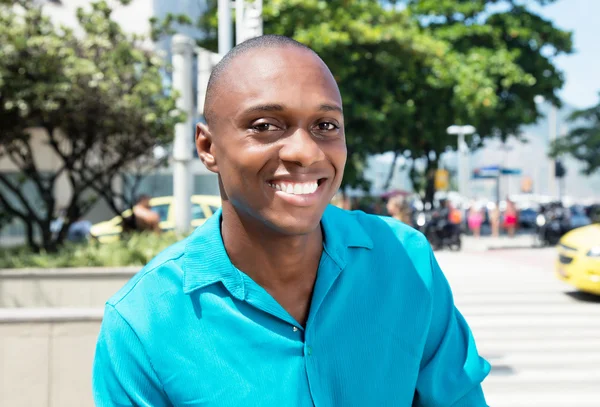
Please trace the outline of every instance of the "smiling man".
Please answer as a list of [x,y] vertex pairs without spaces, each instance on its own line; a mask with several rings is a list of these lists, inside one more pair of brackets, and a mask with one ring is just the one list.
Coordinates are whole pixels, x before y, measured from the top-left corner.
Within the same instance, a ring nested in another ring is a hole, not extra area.
[[223,208],[185,240],[161,253],[107,303],[94,363],[94,395],[97,406],[441,406],[472,407],[487,406],[480,385],[490,367],[479,355],[467,324],[454,305],[450,289],[423,235],[397,221],[334,208],[328,204],[340,187],[346,158],[342,100],[335,80],[326,65],[312,50],[286,37],[264,36],[247,41],[232,50],[213,71],[207,93],[205,113],[207,124],[198,124],[196,138],[198,154],[207,168],[219,175]]

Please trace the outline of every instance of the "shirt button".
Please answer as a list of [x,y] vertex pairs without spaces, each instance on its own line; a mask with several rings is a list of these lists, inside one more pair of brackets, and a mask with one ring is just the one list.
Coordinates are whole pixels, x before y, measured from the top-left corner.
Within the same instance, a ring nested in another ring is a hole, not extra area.
[[293,332],[297,332],[298,330],[299,329],[295,326],[293,326]]
[[307,356],[311,356],[312,354],[312,347],[310,346],[306,346],[306,354]]

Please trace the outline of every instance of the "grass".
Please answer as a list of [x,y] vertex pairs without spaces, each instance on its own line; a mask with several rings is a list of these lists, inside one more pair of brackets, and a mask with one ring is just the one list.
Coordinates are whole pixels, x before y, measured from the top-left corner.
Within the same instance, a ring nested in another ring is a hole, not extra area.
[[0,250],[0,268],[54,268],[77,267],[106,267],[129,266],[143,266],[160,252],[180,239],[174,232],[159,234],[137,234],[125,239],[116,242],[103,244],[93,242],[78,244],[67,244],[55,253],[49,253],[43,252],[35,253],[25,247]]

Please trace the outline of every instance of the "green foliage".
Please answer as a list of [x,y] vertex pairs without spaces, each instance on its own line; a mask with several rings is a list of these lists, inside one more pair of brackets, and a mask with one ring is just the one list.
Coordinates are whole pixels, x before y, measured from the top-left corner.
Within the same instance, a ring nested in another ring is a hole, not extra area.
[[[411,0],[264,0],[264,33],[286,35],[306,44],[318,52],[334,73],[344,99],[347,141],[349,157],[344,178],[344,185],[365,186],[362,173],[367,155],[391,151],[409,158],[426,162],[424,198],[432,200],[434,176],[440,155],[448,149],[457,149],[456,137],[445,133],[448,125],[469,123],[477,128],[477,135],[466,140],[474,148],[479,148],[489,137],[519,137],[522,125],[535,123],[541,116],[534,99],[538,94],[560,106],[556,91],[563,86],[563,77],[551,61],[556,55],[573,52],[571,33],[559,29],[529,9],[532,4],[547,5],[553,0]],[[205,31],[198,43],[211,51],[217,50],[217,0],[209,0],[207,13],[196,24]],[[157,32],[171,32],[170,23],[179,20],[174,16],[168,16],[166,25],[156,22]],[[410,172],[416,189],[421,189],[421,176],[414,170]]]
[[[94,1],[85,9],[76,10],[80,31],[54,25],[33,0],[21,0],[18,7],[4,1],[0,5],[0,159],[9,160],[35,188],[42,204],[40,209],[34,207],[24,192],[22,183],[16,183],[0,172],[0,205],[8,212],[25,223],[30,246],[35,248],[34,235],[36,230],[42,238],[42,247],[50,251],[61,243],[70,224],[82,216],[100,199],[104,199],[117,214],[123,209],[118,203],[123,197],[114,189],[116,180],[124,169],[142,172],[159,164],[152,156],[154,146],[170,144],[174,135],[174,126],[184,118],[176,106],[176,96],[164,82],[166,67],[162,58],[150,51],[143,37],[126,34],[112,18],[112,10],[106,1]],[[61,175],[69,184],[72,195],[65,209],[67,221],[59,235],[50,234],[50,223],[58,210],[54,197],[55,184]],[[40,166],[33,145],[47,145],[56,162],[50,175]],[[30,129],[39,129],[35,136]]]
[[91,267],[142,266],[146,264],[155,256],[170,245],[178,241],[178,236],[173,233],[165,233],[160,235],[152,234],[140,234],[134,235],[125,240],[121,240],[113,243],[101,244],[94,242],[83,244],[65,244],[59,251],[50,253],[43,251],[36,253],[27,248],[7,249],[0,251],[0,268],[50,268],[73,267]]
[[586,175],[590,175],[599,170],[600,170],[600,102],[597,106],[573,112],[569,119],[569,121],[579,124],[565,136],[557,139],[553,145],[552,156],[557,157],[563,154],[568,154],[585,164],[583,171]]
[[[317,51],[335,74],[344,99],[349,158],[343,183],[355,186],[361,183],[365,157],[370,154],[392,151],[414,159],[424,159],[427,164],[426,174],[427,191],[430,199],[433,192],[433,177],[440,154],[449,148],[456,148],[456,138],[445,133],[450,124],[473,124],[478,130],[478,136],[467,140],[473,148],[480,147],[486,138],[518,136],[521,125],[534,123],[541,116],[533,99],[539,94],[559,105],[555,91],[563,85],[562,74],[552,65],[551,56],[572,52],[571,33],[562,31],[527,8],[533,1],[517,2],[506,0],[402,0],[392,1],[362,0],[264,0],[264,32],[290,36],[308,45]],[[199,44],[216,51],[216,1],[210,0],[209,12],[198,22],[207,35]],[[422,187],[421,176],[412,170],[415,187]],[[542,6],[553,0],[537,0]]]

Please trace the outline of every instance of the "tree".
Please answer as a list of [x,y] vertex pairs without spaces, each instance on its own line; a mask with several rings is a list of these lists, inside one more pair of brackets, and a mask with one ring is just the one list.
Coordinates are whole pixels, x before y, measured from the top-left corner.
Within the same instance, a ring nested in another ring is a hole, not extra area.
[[578,110],[572,113],[568,120],[578,124],[567,135],[556,140],[552,149],[552,156],[557,157],[563,154],[568,154],[585,164],[582,172],[589,176],[600,169],[600,104],[586,109]]
[[[554,91],[562,86],[562,77],[552,64],[547,52],[555,54],[571,51],[570,34],[557,29],[550,23],[510,0],[418,0],[390,1],[366,0],[264,0],[264,33],[285,35],[296,39],[316,50],[335,74],[344,100],[348,153],[349,157],[343,185],[356,186],[363,185],[362,173],[367,155],[393,151],[396,159],[403,155],[411,164],[410,172],[414,183],[418,183],[421,172],[417,168],[417,161],[425,162],[426,185],[423,192],[428,202],[433,199],[435,174],[441,154],[449,148],[456,148],[457,140],[445,132],[451,124],[472,124],[478,128],[478,135],[468,140],[473,148],[480,146],[486,138],[517,135],[521,125],[535,122],[539,116],[533,97],[540,94],[558,103]],[[199,43],[216,52],[216,1],[210,0],[208,11],[199,23],[206,35]],[[490,6],[502,6],[503,12],[493,12]]]
[[[116,180],[125,171],[134,172],[161,164],[152,156],[156,145],[168,145],[173,138],[175,124],[183,119],[182,113],[176,109],[176,96],[164,82],[165,68],[163,60],[144,46],[144,37],[125,34],[117,23],[111,19],[112,10],[105,1],[93,2],[88,10],[78,9],[77,14],[81,32],[65,27],[56,27],[33,0],[7,1],[0,2],[0,136],[0,160],[9,161],[21,173],[16,178],[0,171],[0,209],[25,223],[28,244],[34,249],[55,250],[63,241],[70,224],[82,216],[101,198],[118,214],[127,206],[122,200],[126,197],[115,188]],[[54,192],[60,178],[69,185],[71,192],[66,209],[66,220],[59,234],[52,234],[50,226],[57,210]],[[47,172],[40,166],[35,145],[47,146],[56,162],[55,171]],[[26,185],[34,191],[34,196],[27,196]]]
[[[423,30],[440,40],[452,44],[453,53],[466,63],[459,75],[474,76],[486,75],[481,92],[484,98],[483,103],[493,105],[492,109],[469,112],[471,105],[456,106],[454,119],[458,122],[464,121],[466,116],[469,123],[477,127],[477,136],[468,140],[472,148],[479,148],[489,137],[499,137],[504,141],[511,136],[520,137],[522,126],[535,123],[541,116],[534,98],[539,94],[559,107],[561,103],[556,93],[564,83],[562,73],[553,65],[552,58],[558,55],[572,52],[572,33],[557,29],[551,21],[546,20],[532,11],[530,6],[535,3],[546,5],[556,0],[532,0],[521,2],[509,0],[455,0],[447,1],[425,0],[406,0],[405,4],[418,21]],[[440,132],[435,137],[446,139],[439,146],[456,146],[456,141]],[[437,157],[443,150],[432,150]],[[431,189],[433,178],[428,183]],[[497,71],[499,67],[505,72]]]

